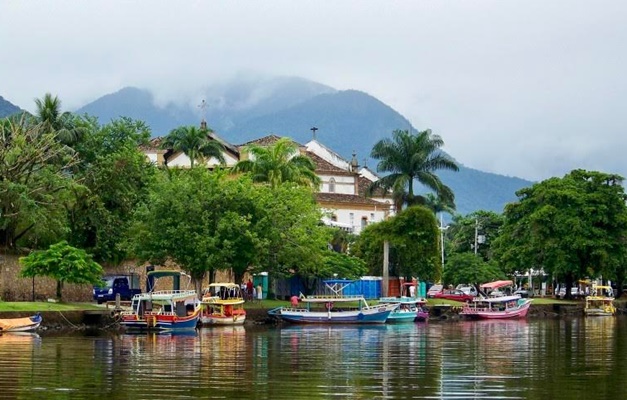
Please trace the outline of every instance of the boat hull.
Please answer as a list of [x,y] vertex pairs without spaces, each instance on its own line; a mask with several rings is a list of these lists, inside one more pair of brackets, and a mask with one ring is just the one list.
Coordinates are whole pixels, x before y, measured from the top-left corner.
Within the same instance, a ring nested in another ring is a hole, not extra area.
[[246,319],[246,315],[235,315],[233,316],[205,316],[201,317],[201,323],[204,325],[226,325],[224,326],[233,325],[243,325]]
[[327,311],[310,311],[305,309],[289,308],[283,307],[269,311],[270,315],[276,316],[283,320],[291,323],[308,324],[370,324],[385,323],[388,318],[397,305],[383,305],[360,310],[338,311],[333,310]]
[[408,322],[410,323],[416,321],[418,317],[418,313],[415,311],[404,312],[400,311],[393,311],[389,316],[386,322],[389,323],[404,323]]
[[474,319],[508,319],[525,318],[529,310],[532,301],[524,301],[516,307],[500,311],[477,309],[467,305],[461,310],[460,315]]
[[134,316],[124,316],[120,324],[128,330],[153,330],[157,331],[164,330],[174,330],[178,331],[183,330],[193,330],[197,327],[199,319],[199,312],[198,312],[186,317],[179,317],[171,315],[149,315],[142,318],[138,318]]
[[42,318],[40,314],[29,317],[20,318],[4,319],[0,320],[0,332],[27,332],[35,330],[39,327],[42,321]]

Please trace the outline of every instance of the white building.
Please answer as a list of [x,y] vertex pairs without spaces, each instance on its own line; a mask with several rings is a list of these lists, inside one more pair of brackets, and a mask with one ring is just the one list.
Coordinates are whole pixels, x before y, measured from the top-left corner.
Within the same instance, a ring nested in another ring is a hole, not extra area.
[[[314,139],[305,145],[299,145],[300,152],[313,160],[316,165],[316,173],[322,182],[315,198],[325,214],[323,221],[327,225],[339,227],[353,233],[358,234],[369,224],[382,221],[393,213],[393,203],[390,197],[384,198],[380,196],[367,197],[365,193],[368,186],[379,178],[372,171],[365,167],[360,169],[355,154],[351,161],[347,161],[338,154]],[[143,149],[148,158],[158,165],[164,165],[187,168],[191,165],[189,158],[183,153],[160,149],[161,138],[154,138],[148,147]],[[272,145],[281,137],[274,135],[270,135],[236,146],[229,144],[214,133],[210,133],[210,138],[218,141],[224,145],[224,156],[227,168],[235,165],[239,160],[248,157],[245,151],[245,146],[251,144],[262,146]],[[213,158],[206,161],[207,168],[213,168],[219,163]]]

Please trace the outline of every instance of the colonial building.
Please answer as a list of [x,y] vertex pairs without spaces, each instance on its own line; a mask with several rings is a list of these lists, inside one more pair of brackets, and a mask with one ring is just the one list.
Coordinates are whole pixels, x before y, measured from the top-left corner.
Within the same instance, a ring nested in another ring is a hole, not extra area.
[[[321,183],[316,198],[325,215],[323,221],[326,225],[334,226],[358,234],[369,224],[381,221],[385,219],[394,212],[391,198],[379,196],[366,197],[366,191],[369,185],[379,178],[365,166],[360,169],[355,154],[349,162],[330,149],[314,139],[304,145],[299,145],[299,151],[313,160],[316,165],[316,174],[320,177]],[[147,147],[143,149],[148,158],[158,165],[167,165],[171,167],[187,167],[191,165],[189,157],[182,153],[160,149],[162,138],[154,138]],[[261,146],[273,145],[281,137],[274,135],[270,135],[236,146],[229,144],[214,133],[210,133],[210,138],[219,141],[224,147],[224,157],[228,167],[235,165],[238,161],[250,157],[245,150],[247,145],[254,144]],[[212,158],[206,161],[207,168],[214,168],[218,163],[217,159]]]

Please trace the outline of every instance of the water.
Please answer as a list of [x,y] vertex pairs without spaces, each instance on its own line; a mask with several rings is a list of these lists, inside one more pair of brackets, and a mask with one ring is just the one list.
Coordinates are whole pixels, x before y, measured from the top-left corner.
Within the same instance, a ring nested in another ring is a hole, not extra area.
[[43,334],[39,335],[0,335],[0,399],[182,399],[205,398],[228,399],[318,399],[341,398],[366,399],[569,399],[618,399],[627,396],[627,380],[623,379],[627,360],[627,317],[607,318],[546,319],[548,320],[438,322],[360,327],[316,326],[208,328],[186,335],[152,334],[92,336]]

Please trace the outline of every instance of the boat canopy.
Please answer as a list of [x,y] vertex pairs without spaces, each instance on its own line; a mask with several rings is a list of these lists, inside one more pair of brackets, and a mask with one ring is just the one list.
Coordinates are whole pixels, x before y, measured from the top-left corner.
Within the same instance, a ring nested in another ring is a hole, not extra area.
[[234,283],[211,283],[209,286],[209,288],[216,288],[224,287],[228,289],[233,288],[240,288],[240,286]]
[[509,280],[498,280],[500,281],[496,281],[483,284],[480,287],[483,289],[497,289],[502,287],[509,286],[513,285],[513,281]]

